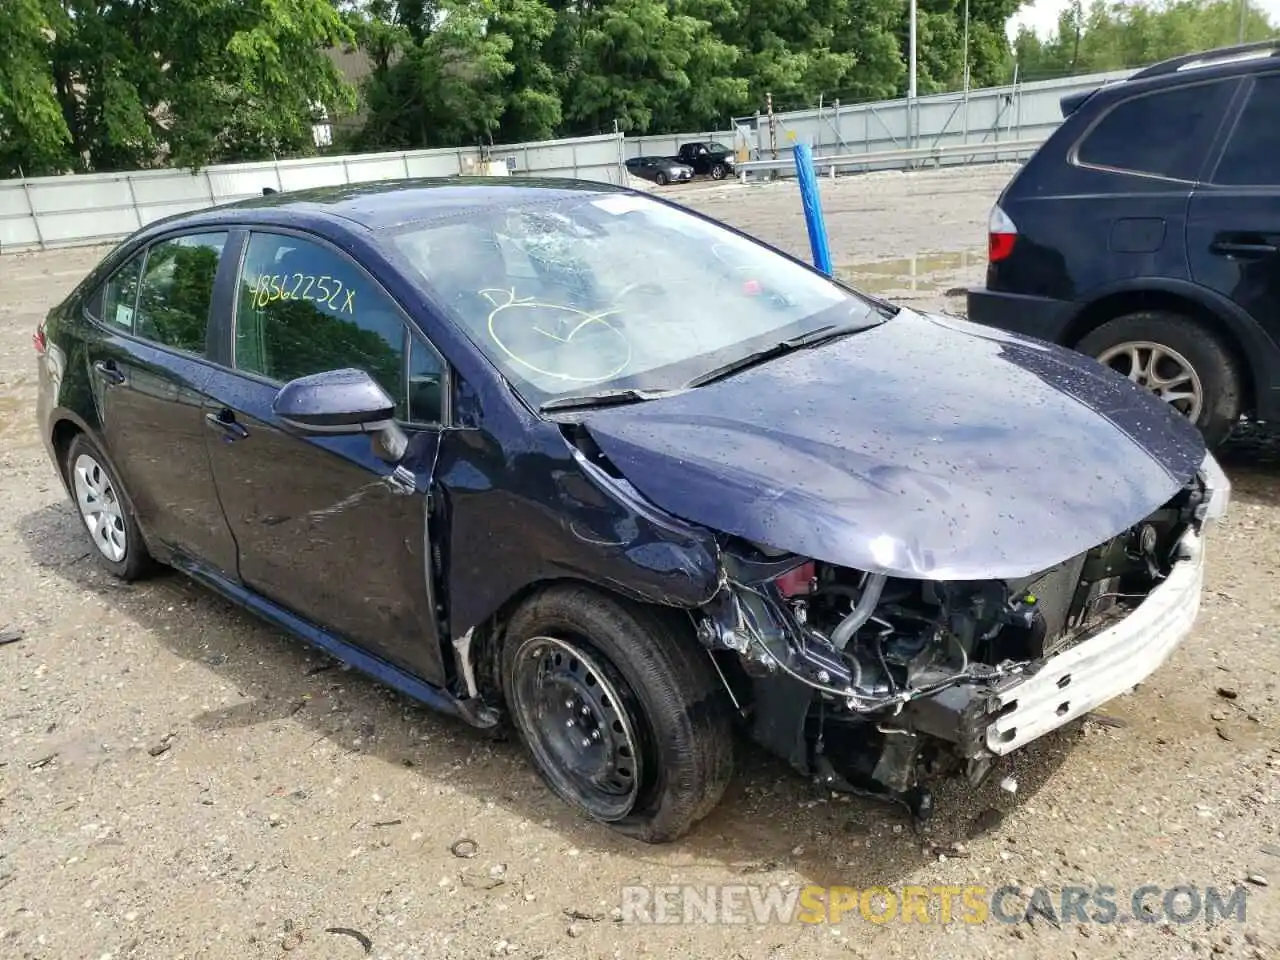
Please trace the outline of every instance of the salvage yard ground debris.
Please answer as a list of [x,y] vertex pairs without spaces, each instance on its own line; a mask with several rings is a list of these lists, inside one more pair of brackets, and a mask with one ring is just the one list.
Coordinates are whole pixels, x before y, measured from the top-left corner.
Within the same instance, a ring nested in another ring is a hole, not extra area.
[[[0,586],[5,624],[21,624],[26,640],[0,646],[0,957],[240,960],[286,956],[422,958],[771,958],[885,957],[1280,958],[1280,904],[1275,883],[1280,846],[1280,446],[1277,431],[1249,430],[1222,455],[1236,488],[1230,513],[1209,542],[1208,582],[1196,635],[1142,689],[1013,758],[976,794],[955,783],[940,791],[935,818],[916,836],[896,809],[862,799],[824,795],[755,751],[746,752],[726,800],[688,838],[661,849],[635,844],[580,819],[542,785],[515,742],[496,742],[375,686],[174,575],[125,588],[84,562],[83,535],[34,432],[35,373],[29,338],[39,318],[102,255],[102,249],[0,256]],[[873,924],[852,915],[839,925],[640,927],[613,921],[624,884],[874,885],[1013,885],[1029,888],[1105,883],[1126,894],[1143,884],[1245,887],[1249,892],[1246,923],[1085,925],[1074,922],[965,925]],[[986,215],[1011,168],[985,167],[821,182],[833,256],[844,274],[920,306],[960,311],[964,301],[947,293],[982,280]],[[808,250],[796,189],[786,183],[746,188],[733,184],[662,191],[801,255]],[[1005,776],[1017,780],[1016,795],[999,789]]]

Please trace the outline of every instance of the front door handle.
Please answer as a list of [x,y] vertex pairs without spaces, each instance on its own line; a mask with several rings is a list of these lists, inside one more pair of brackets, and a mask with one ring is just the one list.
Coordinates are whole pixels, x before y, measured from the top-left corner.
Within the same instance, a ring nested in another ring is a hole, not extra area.
[[225,409],[215,413],[211,412],[206,414],[205,419],[207,424],[223,433],[228,441],[247,438],[249,434],[246,428],[235,420],[234,414],[229,410]]
[[93,363],[93,368],[100,379],[110,386],[123,385],[126,381],[126,377],[117,367],[113,360],[101,360]]

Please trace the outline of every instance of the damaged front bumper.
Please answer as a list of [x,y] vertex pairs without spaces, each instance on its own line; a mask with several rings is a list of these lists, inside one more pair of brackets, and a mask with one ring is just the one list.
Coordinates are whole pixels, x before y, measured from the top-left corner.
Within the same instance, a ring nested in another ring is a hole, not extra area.
[[1159,585],[1129,614],[1114,624],[1033,666],[1028,675],[1010,678],[975,696],[981,700],[984,710],[967,714],[980,729],[962,732],[959,740],[979,744],[993,755],[1005,755],[1091,711],[1138,685],[1156,671],[1192,631],[1199,608],[1204,576],[1204,553],[1202,535],[1189,530],[1179,542],[1179,557],[1167,579]]
[[1204,535],[1213,523],[1225,516],[1231,497],[1231,482],[1213,456],[1207,453],[1199,473],[1207,495],[1197,511],[1198,525],[1186,531],[1179,540],[1170,574],[1123,618],[1046,659],[1026,675],[1005,680],[983,694],[986,718],[996,714],[977,738],[962,734],[960,741],[979,742],[992,755],[1003,756],[1084,715],[1142,683],[1162,666],[1193,630],[1200,607],[1205,567]]
[[[755,740],[830,787],[889,795],[919,812],[930,807],[922,776],[961,764],[971,784],[981,783],[998,759],[1079,718],[1148,679],[1193,631],[1204,581],[1205,534],[1227,512],[1231,484],[1212,456],[1206,456],[1199,472],[1167,506],[1090,551],[1026,581],[896,582],[864,576],[861,587],[823,585],[823,568],[784,559],[759,563],[748,583],[730,576],[727,607],[706,607],[698,636],[713,651],[737,654],[747,717]],[[824,589],[846,598],[847,611],[835,629],[829,611],[818,628],[813,613]],[[914,591],[938,596],[938,614],[906,606]]]

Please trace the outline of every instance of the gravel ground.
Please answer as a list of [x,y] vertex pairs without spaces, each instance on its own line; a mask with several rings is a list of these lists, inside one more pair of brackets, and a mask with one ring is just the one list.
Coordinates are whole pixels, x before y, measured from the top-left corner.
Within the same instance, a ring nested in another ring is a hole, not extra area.
[[[828,797],[749,748],[724,803],[683,842],[662,847],[635,845],[579,818],[545,790],[515,743],[493,741],[341,669],[174,574],[123,587],[99,572],[35,432],[31,332],[41,316],[104,252],[86,249],[0,259],[0,543],[0,622],[26,631],[23,641],[0,646],[0,958],[355,958],[367,955],[392,958],[610,958],[644,954],[701,958],[935,957],[1278,957],[1280,862],[1280,653],[1275,640],[1280,620],[1280,459],[1274,437],[1255,431],[1224,457],[1237,489],[1231,515],[1213,537],[1203,611],[1194,638],[1142,689],[1110,705],[1103,720],[1079,723],[1021,752],[977,795],[950,784],[938,794],[938,813],[920,837],[889,807]],[[631,926],[614,919],[623,884],[723,884],[1019,887],[1112,886],[1124,914],[1134,887],[1248,887],[1245,922],[1123,923],[872,923],[852,911],[841,924]],[[993,168],[907,175],[882,174],[822,184],[834,255],[842,270],[872,289],[937,309],[964,306],[948,289],[980,281],[986,212],[1010,171]],[[800,254],[808,247],[795,188],[781,185],[674,189],[670,194]],[[449,847],[464,836],[479,844],[473,858],[455,858]],[[1010,773],[1021,785],[1013,796],[995,784]]]

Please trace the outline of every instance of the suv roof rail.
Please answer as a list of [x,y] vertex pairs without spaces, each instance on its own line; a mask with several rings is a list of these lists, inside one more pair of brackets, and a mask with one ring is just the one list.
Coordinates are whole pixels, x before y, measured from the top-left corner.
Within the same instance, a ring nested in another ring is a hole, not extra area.
[[1130,79],[1135,80],[1164,75],[1188,69],[1204,68],[1228,64],[1233,62],[1260,59],[1276,55],[1280,50],[1280,37],[1267,40],[1191,53],[1165,60],[1143,69],[1132,75]]

